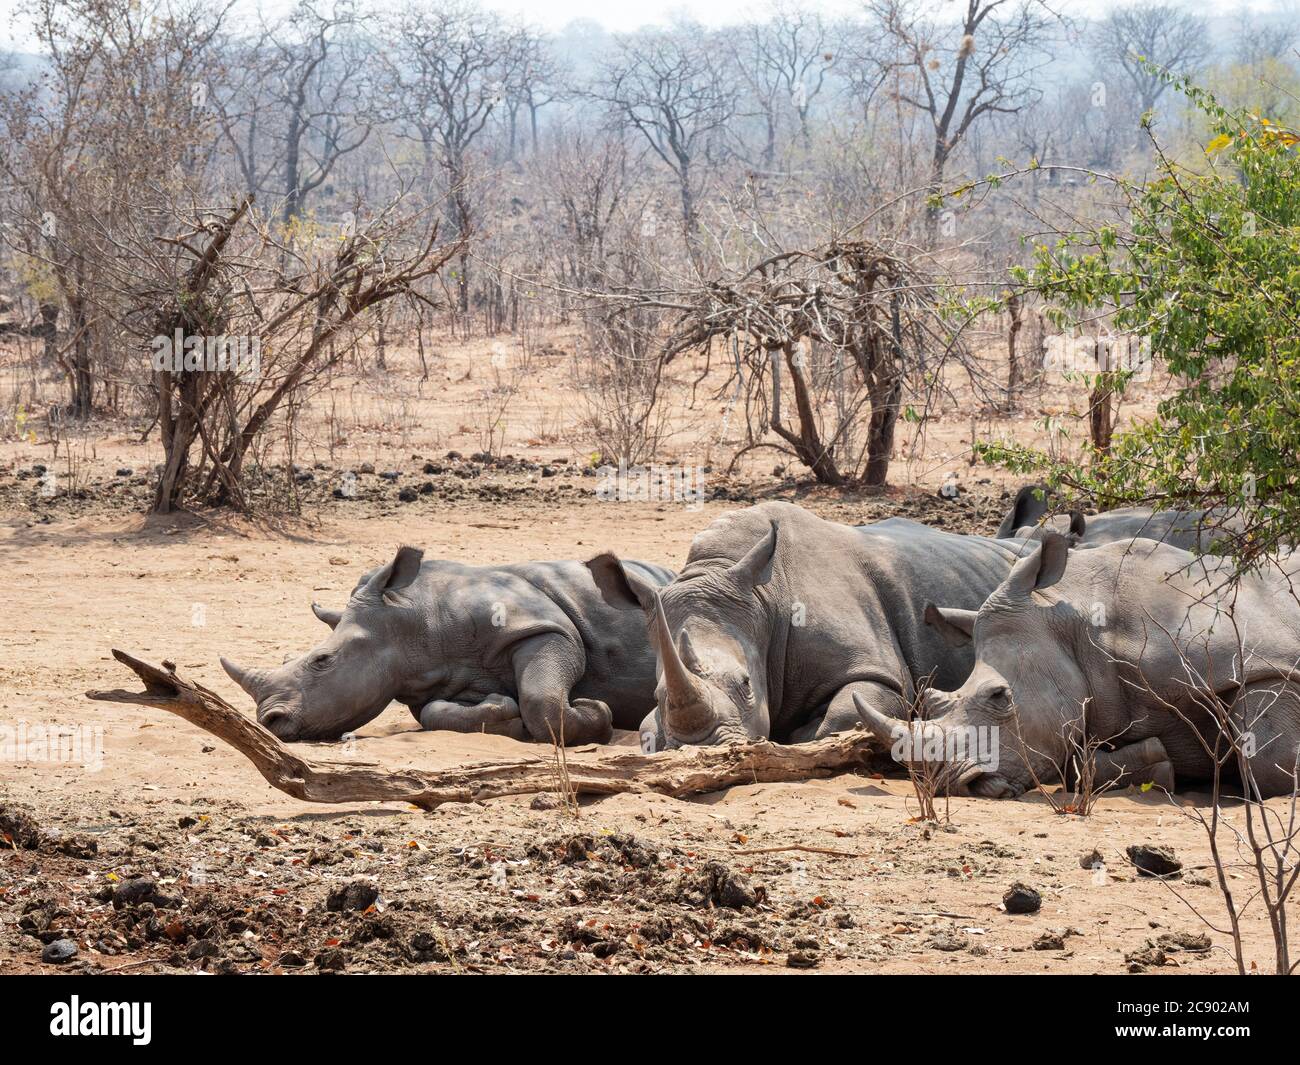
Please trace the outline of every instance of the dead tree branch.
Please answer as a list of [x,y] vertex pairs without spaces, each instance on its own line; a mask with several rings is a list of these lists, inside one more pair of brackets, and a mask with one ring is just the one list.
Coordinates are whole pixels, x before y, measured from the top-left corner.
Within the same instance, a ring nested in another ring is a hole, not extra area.
[[[114,648],[113,656],[134,671],[145,684],[144,692],[118,690],[86,692],[94,700],[138,704],[166,710],[215,735],[247,757],[270,784],[296,798],[314,802],[403,801],[428,810],[450,802],[481,802],[492,798],[556,791],[554,762],[545,755],[432,771],[413,769],[387,770],[371,765],[304,758],[215,693],[177,675],[169,662],[159,667]],[[806,780],[862,768],[873,750],[868,734],[854,731],[815,742],[787,746],[763,742],[748,745],[667,751],[651,755],[629,753],[584,758],[571,752],[567,777],[574,796],[653,792],[676,797],[709,792],[741,784]]]

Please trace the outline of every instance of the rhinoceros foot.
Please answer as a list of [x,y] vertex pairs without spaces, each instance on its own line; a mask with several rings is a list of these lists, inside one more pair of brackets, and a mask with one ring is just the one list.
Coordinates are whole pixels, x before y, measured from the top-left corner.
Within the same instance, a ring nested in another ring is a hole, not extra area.
[[515,700],[506,695],[491,695],[478,704],[468,705],[442,700],[433,700],[421,707],[417,715],[422,727],[429,731],[480,732],[510,736],[517,739],[527,738],[519,707]]

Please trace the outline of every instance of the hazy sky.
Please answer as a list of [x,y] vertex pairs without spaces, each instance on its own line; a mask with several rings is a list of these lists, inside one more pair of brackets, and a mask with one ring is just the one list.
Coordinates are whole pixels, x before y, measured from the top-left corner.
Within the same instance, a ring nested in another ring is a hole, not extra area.
[[[747,15],[761,13],[766,5],[760,0],[626,0],[620,3],[609,0],[487,0],[485,6],[554,31],[574,19],[585,18],[596,20],[609,29],[619,31],[632,30],[644,25],[668,21],[677,12],[685,13],[699,21],[714,25],[738,21]],[[21,18],[15,23],[15,15],[23,0],[0,0],[0,46],[25,48],[32,43]],[[1197,0],[1185,6],[1203,15],[1226,14],[1246,6],[1260,11],[1275,6],[1271,0]],[[1070,14],[1087,15],[1098,14],[1111,5],[1111,0],[1048,0],[1050,6]],[[853,0],[809,0],[808,5],[833,14],[849,13],[862,5]],[[269,12],[284,11],[292,6],[292,0],[262,0],[261,6]],[[256,11],[258,0],[241,0],[240,7],[247,11]],[[935,0],[936,9],[955,8],[954,0]],[[357,0],[361,11],[373,6],[363,0]]]

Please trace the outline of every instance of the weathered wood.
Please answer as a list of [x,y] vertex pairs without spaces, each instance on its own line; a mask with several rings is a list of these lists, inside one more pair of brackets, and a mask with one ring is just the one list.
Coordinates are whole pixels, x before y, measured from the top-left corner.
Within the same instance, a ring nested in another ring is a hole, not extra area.
[[[438,771],[411,769],[386,770],[373,765],[315,760],[300,756],[271,733],[210,690],[177,675],[171,662],[158,667],[114,648],[113,656],[134,671],[145,684],[144,692],[90,690],[85,695],[94,700],[140,704],[166,710],[215,735],[245,755],[271,785],[299,799],[316,802],[403,801],[428,810],[449,802],[478,802],[497,797],[559,791],[554,757],[544,756],[480,763]],[[761,742],[740,746],[678,749],[649,755],[636,752],[587,758],[568,754],[567,777],[573,794],[600,795],[647,791],[678,797],[749,783],[792,781],[828,776],[864,767],[872,752],[872,740],[865,731],[856,731],[809,743],[786,745]]]

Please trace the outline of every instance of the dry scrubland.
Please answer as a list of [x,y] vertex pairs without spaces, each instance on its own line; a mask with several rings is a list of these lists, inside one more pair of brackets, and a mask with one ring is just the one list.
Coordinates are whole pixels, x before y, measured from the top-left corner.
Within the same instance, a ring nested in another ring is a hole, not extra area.
[[[35,417],[36,443],[7,436],[0,448],[0,617],[0,715],[4,721],[102,727],[102,766],[5,762],[0,792],[6,846],[0,859],[0,970],[39,971],[42,943],[71,935],[82,947],[68,967],[127,971],[430,970],[667,971],[795,966],[823,971],[1052,972],[1231,971],[1222,935],[1208,952],[1148,948],[1205,930],[1176,893],[1216,920],[1222,912],[1201,833],[1183,814],[1204,798],[1112,793],[1089,818],[1055,815],[1041,795],[1017,801],[952,800],[950,825],[919,824],[907,780],[864,773],[799,784],[741,786],[694,800],[625,796],[582,803],[578,817],[523,798],[423,812],[394,805],[310,806],[270,789],[242,757],[180,720],[144,708],[89,703],[82,692],[136,683],[108,654],[113,646],[164,659],[243,706],[248,701],[217,667],[217,654],[266,665],[311,646],[322,631],[308,603],[341,604],[361,571],[382,561],[400,541],[474,564],[590,554],[603,548],[675,566],[696,531],[724,510],[769,496],[794,499],[833,519],[857,524],[899,512],[961,531],[991,532],[1006,506],[1007,476],[966,462],[972,433],[1043,440],[1043,420],[1085,410],[1085,396],[1052,379],[1032,385],[1016,417],[972,409],[966,382],[953,378],[944,409],[901,447],[884,494],[833,494],[773,471],[788,461],[771,451],[751,452],[733,476],[724,473],[737,441],[719,437],[726,406],[688,361],[672,364],[672,432],[659,458],[710,466],[707,503],[599,502],[581,469],[591,454],[566,336],[559,333],[527,352],[483,340],[442,346],[424,383],[410,353],[389,353],[389,374],[332,380],[300,417],[298,513],[283,506],[254,520],[219,511],[144,520],[158,440],[139,441],[143,425],[95,423],[52,446]],[[433,767],[548,752],[495,737],[422,733],[398,706],[322,757]],[[1169,884],[1136,876],[1123,850],[1148,841],[1174,847],[1185,869]],[[7,427],[20,397],[28,410],[41,398],[12,349],[5,372]],[[1042,910],[1029,916],[1001,912],[1002,893],[1019,880],[1042,893]],[[511,400],[493,451],[522,460],[489,465],[473,461],[504,398]],[[141,873],[155,886],[140,906],[114,897],[115,885]],[[1263,922],[1247,921],[1247,946],[1264,966],[1272,951]],[[967,492],[954,504],[934,495],[949,470],[957,472]],[[56,471],[56,495],[44,497],[34,463]],[[347,471],[357,471],[355,498],[333,498]],[[1095,846],[1108,866],[1103,876],[1079,863]],[[267,498],[288,500],[280,477]]]

